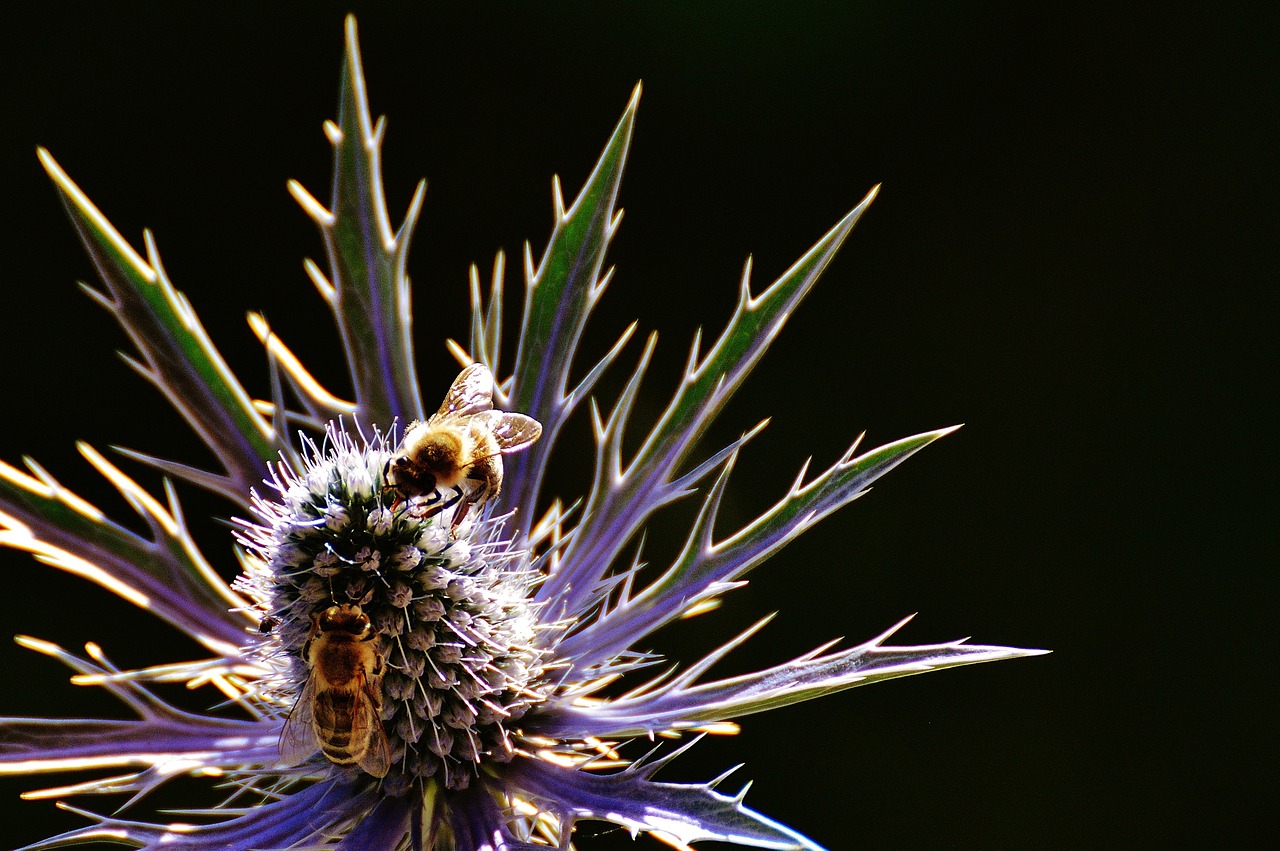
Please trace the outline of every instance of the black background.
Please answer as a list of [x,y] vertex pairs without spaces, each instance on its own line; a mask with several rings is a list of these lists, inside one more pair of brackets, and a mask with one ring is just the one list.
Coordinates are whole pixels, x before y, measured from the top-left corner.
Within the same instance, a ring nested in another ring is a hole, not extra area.
[[[684,661],[770,611],[783,613],[726,671],[774,663],[839,635],[863,641],[912,611],[921,613],[902,637],[1048,647],[1055,655],[903,680],[745,719],[741,736],[705,742],[670,769],[670,779],[705,779],[742,760],[755,784],[747,802],[832,848],[1230,847],[1262,842],[1263,760],[1275,750],[1256,730],[1268,681],[1276,565],[1274,453],[1261,424],[1274,403],[1274,373],[1260,370],[1273,345],[1273,204],[1277,12],[1270,4],[1176,16],[1167,8],[1005,3],[732,3],[509,4],[467,13],[432,4],[47,4],[6,17],[1,167],[4,177],[4,460],[33,455],[65,482],[126,522],[130,512],[75,454],[74,440],[123,445],[200,464],[209,460],[161,398],[109,354],[126,339],[71,283],[92,273],[32,152],[45,144],[134,245],[152,227],[168,270],[252,393],[267,392],[265,361],[242,316],[260,309],[335,391],[346,391],[331,322],[301,271],[301,257],[322,255],[317,235],[283,189],[291,176],[326,198],[329,151],[319,125],[333,115],[344,11],[358,12],[373,111],[389,115],[385,163],[392,218],[398,221],[418,176],[430,181],[412,260],[419,369],[427,397],[442,393],[455,369],[440,342],[466,334],[466,267],[507,249],[514,295],[523,240],[539,255],[550,229],[550,175],[573,197],[640,78],[645,88],[621,203],[628,213],[610,256],[619,269],[586,346],[598,354],[630,318],[663,333],[640,420],[656,415],[698,325],[718,334],[731,309],[743,260],[752,253],[759,291],[878,182],[884,191],[711,436],[717,447],[768,414],[775,420],[743,456],[722,528],[771,504],[809,454],[824,468],[864,429],[871,444],[962,421],[967,424],[768,563],[718,612],[670,630],[652,646]],[[12,554],[4,556],[7,632],[33,634],[73,648],[97,640],[122,666],[182,660],[200,652],[106,592]],[[11,646],[2,650],[4,714],[120,714],[109,698],[70,686],[57,664]],[[0,846],[18,845],[83,822],[47,803],[18,803],[19,791],[80,778],[3,778]],[[556,483],[575,494],[589,472],[585,427],[570,434]],[[199,527],[211,560],[234,572],[224,529]],[[180,807],[203,801],[197,781],[179,781],[155,803]],[[629,847],[625,834],[588,824],[582,848]],[[190,517],[226,511],[218,502],[183,493]],[[675,543],[658,534],[647,552],[657,562]],[[173,698],[197,708],[218,698],[203,692]],[[158,494],[158,476],[121,462]],[[75,800],[104,811],[118,800]]]

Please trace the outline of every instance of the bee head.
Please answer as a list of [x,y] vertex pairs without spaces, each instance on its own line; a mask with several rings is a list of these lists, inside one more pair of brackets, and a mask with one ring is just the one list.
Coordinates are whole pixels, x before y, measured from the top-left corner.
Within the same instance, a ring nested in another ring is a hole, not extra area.
[[383,475],[388,484],[393,485],[398,483],[401,479],[412,476],[412,458],[406,454],[397,454],[388,459],[383,468]]
[[322,633],[343,633],[361,639],[367,636],[371,628],[368,616],[364,614],[360,606],[352,604],[342,604],[329,607],[316,616],[316,628]]

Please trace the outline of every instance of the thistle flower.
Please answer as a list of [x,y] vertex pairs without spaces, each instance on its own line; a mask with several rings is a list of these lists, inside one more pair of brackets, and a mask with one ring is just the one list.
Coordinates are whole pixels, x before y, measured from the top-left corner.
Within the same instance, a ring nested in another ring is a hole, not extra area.
[[[732,535],[717,531],[717,513],[740,449],[764,424],[710,454],[698,452],[700,438],[838,249],[875,194],[874,190],[772,284],[754,292],[748,265],[729,324],[708,347],[697,337],[668,406],[628,457],[622,443],[655,342],[650,336],[607,414],[590,394],[603,374],[622,360],[635,326],[626,329],[600,362],[579,370],[578,341],[610,278],[603,258],[621,217],[615,203],[639,97],[637,90],[576,201],[567,206],[554,184],[554,229],[540,262],[526,250],[524,305],[516,353],[505,369],[502,257],[487,295],[473,271],[470,344],[449,344],[461,364],[483,364],[480,408],[519,413],[542,424],[541,438],[512,454],[466,456],[491,465],[486,493],[477,475],[408,492],[392,477],[407,424],[426,419],[448,388],[419,388],[414,365],[406,256],[425,188],[420,184],[401,227],[393,232],[384,202],[379,160],[384,128],[369,112],[353,22],[349,18],[339,114],[325,129],[335,152],[332,198],[327,208],[295,182],[289,189],[323,234],[329,269],[305,265],[336,320],[356,399],[346,401],[325,390],[260,315],[249,320],[269,356],[271,399],[254,401],[228,369],[187,302],[168,279],[149,233],[143,256],[126,242],[45,151],[40,153],[105,287],[87,291],[116,317],[138,350],[128,363],[159,389],[213,452],[221,469],[208,471],[133,451],[124,454],[167,475],[162,503],[87,444],[81,452],[144,519],[148,536],[117,525],[30,460],[28,472],[0,464],[0,541],[146,608],[208,649],[208,659],[122,671],[94,644],[81,657],[43,640],[20,636],[19,644],[71,666],[77,683],[104,687],[134,712],[131,720],[0,718],[0,770],[15,773],[129,765],[134,771],[30,796],[132,793],[128,806],[177,775],[218,777],[230,791],[222,806],[191,812],[193,822],[157,823],[86,813],[92,824],[27,847],[45,849],[101,840],[148,848],[529,849],[571,846],[576,822],[595,818],[684,847],[704,839],[768,849],[819,849],[818,844],[746,807],[743,795],[718,791],[722,778],[699,784],[660,782],[654,775],[703,734],[733,732],[735,718],[880,680],[1042,651],[952,642],[914,647],[888,644],[902,623],[851,649],[824,646],[784,664],[723,680],[708,677],[709,669],[763,626],[759,624],[684,669],[664,669],[643,644],[656,629],[715,607],[754,568],[811,525],[861,495],[874,480],[951,429],[934,430],[863,452],[856,443],[831,467],[814,476],[805,469],[771,508]],[[173,479],[225,497],[237,514],[238,578],[228,586],[189,533]],[[587,400],[596,443],[593,481],[585,498],[567,505],[542,493],[558,434]],[[668,565],[646,571],[638,540],[654,515],[685,496],[700,500],[684,545]],[[226,699],[203,714],[183,711],[160,698],[154,684],[214,685]],[[639,737],[687,740],[683,745],[631,754],[620,743]]]

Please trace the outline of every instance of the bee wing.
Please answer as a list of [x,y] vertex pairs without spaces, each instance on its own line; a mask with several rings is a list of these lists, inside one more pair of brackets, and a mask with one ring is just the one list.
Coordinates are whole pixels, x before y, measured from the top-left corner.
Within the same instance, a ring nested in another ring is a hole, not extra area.
[[487,367],[479,363],[473,363],[462,371],[453,382],[436,416],[452,413],[466,415],[478,413],[492,409],[492,397],[494,382],[492,374]]
[[390,768],[390,749],[378,706],[377,690],[381,686],[376,682],[366,682],[364,699],[358,702],[358,707],[352,720],[351,738],[352,742],[365,740],[369,743],[364,754],[357,762],[360,768],[375,777],[384,777]]
[[314,722],[314,707],[316,687],[314,674],[308,678],[303,690],[286,720],[281,733],[279,744],[280,755],[283,762],[292,765],[305,761],[320,750],[320,742],[317,735]]
[[501,452],[505,454],[523,449],[535,442],[541,436],[542,426],[537,420],[519,413],[500,411],[489,411],[476,416],[482,417],[486,426],[492,434]]

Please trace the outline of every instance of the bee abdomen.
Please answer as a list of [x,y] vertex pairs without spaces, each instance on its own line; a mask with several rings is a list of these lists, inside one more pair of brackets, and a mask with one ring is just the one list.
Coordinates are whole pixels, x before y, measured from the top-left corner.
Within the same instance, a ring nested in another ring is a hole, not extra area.
[[356,694],[331,690],[316,697],[314,708],[314,721],[324,756],[336,764],[353,764],[364,754],[368,744],[363,741],[352,743],[352,721],[360,710]]
[[358,753],[345,746],[337,746],[325,741],[321,749],[324,756],[331,762],[335,764],[344,765],[355,764],[364,754],[365,748],[361,747]]

